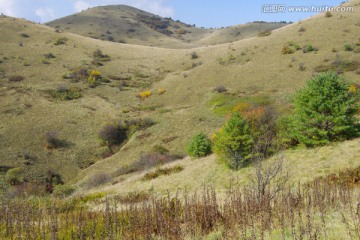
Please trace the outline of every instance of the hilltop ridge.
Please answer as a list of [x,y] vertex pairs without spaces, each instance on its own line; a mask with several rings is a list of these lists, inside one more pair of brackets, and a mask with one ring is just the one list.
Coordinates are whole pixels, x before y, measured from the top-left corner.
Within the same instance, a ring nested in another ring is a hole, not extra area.
[[178,20],[174,20],[170,18],[165,18],[131,7],[123,5],[109,5],[111,6],[94,7],[79,13],[62,18],[47,23],[45,24],[58,30],[70,32],[88,37],[107,41],[169,48],[190,48],[232,42],[255,36],[260,33],[273,30],[288,25],[284,22],[276,23],[256,22],[238,25],[225,28],[213,29],[208,29],[189,24],[184,23]]

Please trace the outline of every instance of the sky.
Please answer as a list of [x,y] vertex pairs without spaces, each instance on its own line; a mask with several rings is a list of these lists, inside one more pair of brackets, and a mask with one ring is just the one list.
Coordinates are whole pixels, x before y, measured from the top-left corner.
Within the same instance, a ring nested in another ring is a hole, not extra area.
[[169,17],[190,24],[194,24],[199,27],[225,27],[255,21],[291,21],[295,22],[316,14],[316,12],[306,12],[302,11],[296,12],[291,12],[286,10],[282,12],[270,13],[270,6],[286,5],[286,9],[292,6],[336,6],[344,1],[334,0],[301,0],[234,0],[143,0],[0,0],[0,13],[10,16],[24,18],[36,22],[42,23],[76,13],[91,7],[109,5],[125,4],[131,6],[165,17]]

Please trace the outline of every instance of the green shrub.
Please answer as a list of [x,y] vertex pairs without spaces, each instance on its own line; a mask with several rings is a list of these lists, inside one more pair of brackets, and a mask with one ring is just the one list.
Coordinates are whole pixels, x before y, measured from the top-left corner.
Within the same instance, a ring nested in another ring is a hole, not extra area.
[[56,58],[55,55],[54,55],[51,53],[46,53],[48,54],[44,54],[44,56],[47,60],[48,59]]
[[25,33],[21,33],[21,37],[25,38],[29,38],[30,36],[29,35]]
[[53,196],[58,197],[65,197],[69,196],[75,192],[75,188],[69,185],[55,185],[52,195],[53,193]]
[[309,53],[307,52],[317,51],[317,49],[310,44],[306,45],[303,47],[303,53]]
[[93,52],[93,56],[94,62],[100,61],[99,62],[109,61],[111,60],[110,56],[107,55],[102,53],[103,52],[99,49],[98,49]]
[[5,181],[10,185],[15,186],[13,185],[18,185],[24,182],[23,171],[23,169],[21,168],[12,168],[7,171],[5,177]]
[[211,142],[208,137],[205,134],[201,133],[197,133],[192,139],[187,147],[187,152],[190,156],[195,157],[203,157],[208,155],[212,152],[211,147]]
[[344,50],[347,51],[353,51],[353,46],[350,44],[345,44],[344,46]]
[[63,185],[64,183],[62,179],[62,178],[61,174],[57,172],[50,169],[50,170],[47,171],[44,181],[45,183],[45,188],[47,193],[53,193],[54,187],[57,185]]
[[191,59],[195,59],[199,58],[198,54],[196,52],[192,52],[191,55]]
[[254,143],[254,139],[251,135],[250,128],[248,124],[243,117],[239,114],[235,113],[214,136],[214,140],[213,147],[214,152],[219,155],[224,162],[231,168],[236,170],[240,167],[244,165],[252,156],[252,148]]
[[127,131],[126,127],[122,124],[120,123],[116,123],[118,124],[107,124],[101,128],[101,129],[98,134],[98,136],[100,140],[102,145],[107,146],[116,145],[120,144],[126,140],[127,138]]
[[54,43],[55,46],[64,44],[69,40],[65,37],[61,38],[57,38]]
[[50,90],[49,92],[52,97],[59,100],[64,101],[77,99],[82,97],[81,90],[80,88],[76,87],[72,87],[68,88],[67,86],[61,85],[55,90]]
[[50,131],[46,131],[44,135],[44,146],[48,149],[55,149],[61,146],[61,142],[58,138],[57,136],[57,132],[53,130],[48,130]]
[[298,44],[295,44],[294,46],[295,50],[300,50],[301,48],[302,47]]
[[334,141],[346,140],[358,135],[358,130],[356,114],[358,110],[357,100],[359,95],[349,91],[349,85],[343,81],[343,79],[333,72],[328,72],[319,75],[308,81],[306,87],[295,95],[294,100],[294,110],[290,124],[291,135],[293,139],[306,146],[315,146],[327,144]]
[[152,119],[148,118],[136,118],[134,119],[128,119],[124,121],[118,121],[115,123],[107,124],[99,131],[98,136],[100,140],[102,145],[106,146],[117,145],[121,144],[132,136],[136,132],[140,130],[144,130],[154,125],[156,123]]

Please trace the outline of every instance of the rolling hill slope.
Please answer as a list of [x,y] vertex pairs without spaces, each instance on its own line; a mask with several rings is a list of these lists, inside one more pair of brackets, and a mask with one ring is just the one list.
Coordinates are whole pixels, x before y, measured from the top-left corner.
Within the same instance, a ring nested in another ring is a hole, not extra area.
[[[239,102],[254,102],[271,104],[284,113],[288,108],[290,96],[315,74],[336,64],[337,70],[343,72],[345,78],[359,84],[359,49],[360,9],[358,0],[345,3],[355,7],[355,13],[333,13],[332,18],[322,14],[273,31],[269,36],[248,38],[237,42],[193,49],[169,49],[116,43],[89,38],[65,32],[55,32],[52,28],[13,18],[0,18],[0,122],[0,166],[5,168],[22,166],[28,178],[41,180],[49,169],[59,172],[67,183],[81,183],[97,173],[105,173],[119,182],[111,191],[132,191],[122,189],[121,181],[125,181],[125,186],[142,190],[138,176],[119,176],[119,170],[135,162],[143,155],[150,152],[157,145],[161,145],[173,154],[184,155],[186,144],[195,133],[202,131],[210,135],[220,127],[228,111]],[[132,119],[151,118],[155,124],[149,128],[136,131],[125,145],[113,149],[112,156],[103,159],[104,153],[97,135],[103,124]],[[229,172],[224,170],[222,165],[215,164],[215,156],[208,158],[209,174],[198,174],[205,171],[197,161],[193,170],[190,159],[184,161],[186,177],[199,176],[195,180],[177,181],[171,189],[184,188],[186,184],[197,186],[215,172],[214,177],[225,181],[215,181],[218,186],[224,186]],[[348,154],[343,166],[340,158],[333,159],[329,153],[323,155],[342,168],[359,165],[357,139],[350,143],[336,145],[341,149],[346,149]],[[86,78],[75,78],[81,69],[98,70],[104,78],[96,87]],[[62,144],[58,149],[46,149],[44,135],[50,131],[55,131]],[[316,150],[300,150],[294,156],[289,150],[289,159],[303,159],[316,155]],[[64,100],[59,96],[70,89],[79,91],[82,97],[71,100]],[[152,96],[142,100],[136,97],[138,92],[152,90]],[[212,92],[217,85],[225,86],[229,92],[220,94]],[[304,52],[301,48],[308,45],[316,47],[318,51]],[[292,54],[283,54],[284,45],[294,49]],[[355,49],[349,52],[344,49],[344,44],[351,44]],[[320,166],[312,175],[320,174],[326,171]],[[162,183],[155,182],[158,190],[164,191]],[[311,158],[309,165],[317,164],[317,158]],[[97,58],[96,50],[101,50],[101,57]],[[171,175],[160,180],[170,181]],[[142,188],[152,188],[150,182]],[[301,49],[295,50],[297,44]]]
[[170,18],[163,18],[155,15],[132,7],[121,5],[96,7],[76,14],[52,21],[46,24],[56,29],[77,34],[88,37],[109,41],[149,46],[163,47],[168,48],[189,48],[237,41],[246,38],[255,36],[261,32],[274,30],[286,25],[286,23],[269,23],[261,22],[245,24],[221,29],[208,29],[195,27],[194,25],[186,24],[179,21],[175,21]]

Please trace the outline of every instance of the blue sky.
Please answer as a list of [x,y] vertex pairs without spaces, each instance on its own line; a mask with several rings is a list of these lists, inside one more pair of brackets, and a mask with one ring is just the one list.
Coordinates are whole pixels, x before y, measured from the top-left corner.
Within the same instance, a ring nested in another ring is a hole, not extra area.
[[178,19],[186,23],[193,24],[197,26],[210,27],[224,27],[254,21],[298,21],[307,17],[316,14],[313,12],[304,13],[300,12],[266,13],[262,12],[262,7],[272,4],[284,4],[288,6],[334,6],[338,5],[343,1],[335,0],[309,0],[305,1],[293,0],[251,0],[247,1],[243,0],[219,0],[215,1],[207,0],[0,0],[0,13],[16,17],[24,18],[41,23],[72,14],[88,8],[101,5],[122,4],[133,6],[159,15],[165,17],[171,17],[176,20]]

